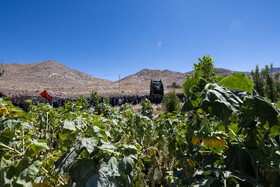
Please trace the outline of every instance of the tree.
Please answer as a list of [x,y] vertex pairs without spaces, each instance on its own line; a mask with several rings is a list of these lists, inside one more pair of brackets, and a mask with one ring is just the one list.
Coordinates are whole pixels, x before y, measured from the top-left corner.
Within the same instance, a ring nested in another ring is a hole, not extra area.
[[181,103],[174,89],[173,91],[169,91],[168,94],[165,95],[162,102],[165,108],[166,112],[170,112],[179,111],[181,108],[180,102]]
[[204,74],[200,77],[204,79],[205,80],[200,80],[198,87],[198,91],[199,91],[203,90],[208,81],[209,82],[213,82],[215,74],[216,74],[216,70],[214,68],[214,63],[213,58],[208,55],[204,55],[204,57],[202,59],[198,57],[199,63],[197,64],[193,63],[194,67],[193,67],[195,71],[195,76],[196,76],[198,71],[200,71]]
[[265,86],[264,80],[259,71],[259,68],[257,64],[256,66],[255,73],[252,69],[251,73],[254,83],[254,88],[255,90],[259,95],[264,97],[265,96],[264,89],[264,84]]
[[270,67],[267,65],[261,71],[261,73],[259,73],[259,69],[257,64],[255,72],[251,71],[251,74],[255,85],[254,88],[260,96],[266,97],[272,101],[270,102],[276,102],[279,100],[280,96],[280,85],[279,78],[280,74],[279,72],[275,73],[273,73],[273,64],[271,64]]

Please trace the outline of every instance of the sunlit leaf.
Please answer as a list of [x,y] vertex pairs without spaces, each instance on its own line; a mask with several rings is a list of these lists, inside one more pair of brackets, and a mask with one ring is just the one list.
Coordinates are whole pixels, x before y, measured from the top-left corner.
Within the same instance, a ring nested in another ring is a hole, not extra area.
[[254,83],[247,77],[246,77],[244,73],[235,73],[230,76],[222,80],[219,84],[220,85],[226,87],[228,89],[237,89],[245,91],[247,91],[252,94],[253,93],[253,89]]
[[75,124],[73,121],[65,120],[63,124],[63,128],[66,129],[73,131],[77,130],[76,129]]

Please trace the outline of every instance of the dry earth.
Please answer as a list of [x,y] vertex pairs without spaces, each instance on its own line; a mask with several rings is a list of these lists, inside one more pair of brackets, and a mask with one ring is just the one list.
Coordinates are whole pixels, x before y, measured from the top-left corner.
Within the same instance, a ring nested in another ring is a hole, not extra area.
[[[185,74],[191,74],[192,72],[183,73],[166,70],[154,70],[144,69],[134,74],[124,78],[119,81],[114,82],[104,79],[100,79],[70,68],[60,63],[53,60],[29,64],[2,64],[2,67],[5,71],[0,80],[0,92],[9,97],[28,96],[33,96],[40,97],[40,93],[44,90],[47,90],[49,94],[55,97],[74,97],[79,94],[88,96],[92,90],[96,90],[102,96],[136,95],[148,95],[150,87],[150,80],[162,80],[165,88],[165,93],[174,88],[170,88],[172,83],[175,82],[180,85],[184,82]],[[218,74],[226,74],[228,75],[233,73],[232,71],[224,69],[217,69]],[[181,89],[177,89],[178,92],[181,92]]]

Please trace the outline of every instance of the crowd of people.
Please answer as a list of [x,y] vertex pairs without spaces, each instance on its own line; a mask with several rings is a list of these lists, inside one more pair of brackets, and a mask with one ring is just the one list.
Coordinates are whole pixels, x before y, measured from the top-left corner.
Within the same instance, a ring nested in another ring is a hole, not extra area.
[[[17,97],[15,98],[7,99],[12,101],[13,105],[21,108],[25,111],[28,111],[29,104],[25,101],[28,99],[32,99],[35,104],[44,103],[50,103],[50,105],[54,107],[58,107],[62,106],[69,101],[75,101],[75,99],[71,98],[53,98],[49,101],[43,98],[38,99],[37,97]],[[138,96],[129,96],[113,97],[109,97],[110,105],[114,107],[119,106],[126,103],[129,103],[133,105],[137,105],[141,103],[141,101],[145,98],[149,99],[152,103],[157,105],[160,104],[163,98],[162,96],[154,96],[152,97],[148,95],[142,95]],[[183,103],[185,100],[184,94],[177,94],[179,98]],[[91,105],[93,104],[90,98],[86,98],[90,106]],[[102,96],[99,102],[103,102],[104,98]],[[1,93],[0,92],[0,97],[4,97],[6,96]]]

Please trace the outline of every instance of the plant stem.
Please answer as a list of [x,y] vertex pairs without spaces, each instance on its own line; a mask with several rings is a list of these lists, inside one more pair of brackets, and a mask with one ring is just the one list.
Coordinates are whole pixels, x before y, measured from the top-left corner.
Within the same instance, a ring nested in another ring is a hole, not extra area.
[[[53,178],[55,179],[57,178],[50,173],[49,172],[49,171],[42,166],[41,169],[47,174]],[[61,185],[65,185],[65,183],[58,179],[58,181]]]
[[15,152],[21,156],[23,156],[23,154],[17,150],[6,145],[1,142],[0,141],[0,146],[4,147],[10,150]]

